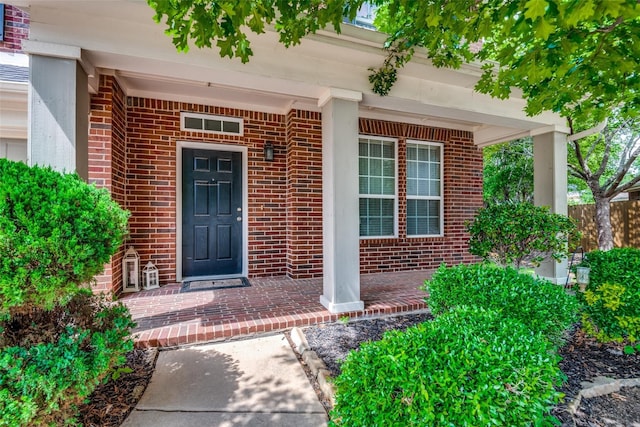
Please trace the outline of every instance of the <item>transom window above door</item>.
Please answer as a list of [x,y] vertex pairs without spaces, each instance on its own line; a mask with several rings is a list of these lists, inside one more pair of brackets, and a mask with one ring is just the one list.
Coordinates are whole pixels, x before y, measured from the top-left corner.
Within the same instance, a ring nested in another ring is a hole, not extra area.
[[388,138],[370,137],[361,136],[359,140],[359,201],[360,223],[360,236],[369,238],[382,237],[395,237],[397,233],[397,166],[396,141]]

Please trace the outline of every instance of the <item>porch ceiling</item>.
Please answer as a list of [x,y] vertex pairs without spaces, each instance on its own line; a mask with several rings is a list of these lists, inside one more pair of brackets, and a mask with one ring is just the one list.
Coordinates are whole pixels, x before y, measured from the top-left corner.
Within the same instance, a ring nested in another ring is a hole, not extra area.
[[144,1],[136,0],[105,2],[94,0],[76,1],[16,0],[14,4],[29,9],[31,16],[30,39],[45,45],[60,45],[81,47],[85,69],[116,75],[128,95],[210,104],[286,114],[291,108],[318,111],[318,101],[329,88],[338,88],[361,92],[360,114],[364,117],[392,120],[472,131],[477,145],[485,145],[527,135],[532,135],[550,130],[566,131],[564,120],[548,112],[532,118],[523,113],[524,101],[516,94],[509,100],[497,100],[474,92],[473,87],[480,74],[479,66],[468,65],[459,70],[438,69],[433,67],[426,56],[417,54],[412,62],[400,71],[398,80],[389,97],[381,97],[372,93],[368,81],[368,68],[382,63],[385,54],[380,47],[385,38],[384,34],[345,25],[341,35],[327,31],[305,38],[301,45],[286,49],[278,43],[278,35],[273,31],[251,38],[255,55],[248,64],[219,57],[217,50],[193,49],[187,54],[177,53],[169,37],[164,34],[164,26],[152,21],[153,11]]

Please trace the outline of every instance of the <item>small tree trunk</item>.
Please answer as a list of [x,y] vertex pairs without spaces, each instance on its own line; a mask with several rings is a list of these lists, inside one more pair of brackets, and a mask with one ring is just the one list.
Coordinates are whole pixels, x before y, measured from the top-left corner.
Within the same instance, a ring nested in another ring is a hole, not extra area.
[[598,248],[601,250],[606,251],[613,248],[613,239],[610,214],[610,202],[608,198],[595,198],[596,212],[595,217],[598,239]]

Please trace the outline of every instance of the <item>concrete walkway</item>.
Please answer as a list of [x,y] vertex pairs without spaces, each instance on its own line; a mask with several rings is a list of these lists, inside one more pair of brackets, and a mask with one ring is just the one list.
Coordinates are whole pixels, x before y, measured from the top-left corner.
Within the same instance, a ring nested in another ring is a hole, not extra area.
[[279,334],[238,341],[232,341],[160,352],[151,381],[137,406],[124,423],[122,427],[142,427],[241,426],[318,427],[327,425],[326,414],[285,336]]

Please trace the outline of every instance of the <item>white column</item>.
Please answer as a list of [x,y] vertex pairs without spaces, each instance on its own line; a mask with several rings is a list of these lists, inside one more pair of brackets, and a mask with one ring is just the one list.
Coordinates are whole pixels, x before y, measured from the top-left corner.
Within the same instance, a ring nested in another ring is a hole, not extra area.
[[331,313],[338,313],[364,310],[364,303],[360,299],[359,244],[358,130],[358,104],[362,99],[362,93],[332,88],[319,100],[319,105],[322,109],[323,172],[323,294],[319,300]]
[[[548,206],[553,213],[567,215],[567,135],[560,132],[549,132],[534,136],[534,204],[538,206]],[[559,284],[564,284],[568,273],[566,259],[560,262],[552,260],[544,262],[536,270],[537,274]]]
[[[47,165],[58,171],[77,172],[82,178],[87,179],[88,173],[88,121],[89,105],[88,78],[87,74],[79,63],[81,50],[76,47],[52,45],[46,46],[55,48],[45,52],[35,49],[30,51],[29,90],[28,164]],[[28,51],[30,46],[40,48],[45,44],[32,42],[26,44]]]

